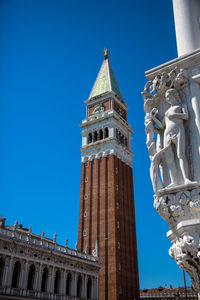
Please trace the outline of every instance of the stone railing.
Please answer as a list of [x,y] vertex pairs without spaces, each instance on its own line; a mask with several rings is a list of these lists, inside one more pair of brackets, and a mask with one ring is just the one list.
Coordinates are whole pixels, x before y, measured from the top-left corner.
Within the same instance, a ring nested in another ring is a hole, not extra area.
[[[141,293],[140,294],[140,298],[145,299],[186,299],[186,297],[185,293],[171,292],[173,293],[165,293],[159,292],[161,293],[156,292],[148,293],[143,292]],[[192,299],[196,300],[197,298],[197,294],[195,292],[191,292],[187,291],[187,298],[188,300]]]
[[86,119],[83,120],[82,123],[83,124],[87,122],[88,122],[100,119],[101,118],[102,118],[113,115],[117,116],[126,126],[129,126],[126,120],[121,117],[115,110],[107,110],[109,111],[105,111],[103,112],[97,113],[91,116]]
[[21,241],[21,242],[44,248],[62,253],[79,258],[85,259],[94,262],[98,262],[98,258],[88,254],[77,252],[79,251],[66,247],[65,247],[56,243],[56,241],[50,239],[43,236],[40,236],[28,231],[28,230],[23,229],[15,228],[13,226],[9,226],[11,227],[0,228],[0,236],[8,238],[8,237],[14,240]]
[[31,291],[19,288],[14,288],[0,287],[0,299],[6,299],[3,297],[7,296],[18,297],[22,297],[38,299],[64,300],[77,300],[82,299],[80,300],[85,300],[88,298],[83,298],[81,297],[61,295],[45,292]]

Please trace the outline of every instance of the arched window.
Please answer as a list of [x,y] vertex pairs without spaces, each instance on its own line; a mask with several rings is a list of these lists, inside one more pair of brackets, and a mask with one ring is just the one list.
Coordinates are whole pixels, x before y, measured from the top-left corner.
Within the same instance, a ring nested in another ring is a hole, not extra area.
[[3,282],[3,278],[5,266],[5,261],[1,256],[0,261],[0,286],[2,286]]
[[19,286],[19,282],[21,269],[21,265],[19,261],[17,261],[14,266],[12,278],[12,287],[14,288],[18,288]]
[[66,281],[66,295],[71,295],[71,291],[72,281],[72,277],[70,273],[68,273]]
[[48,270],[46,266],[43,270],[42,277],[41,290],[42,292],[46,292],[47,290],[47,286],[48,274]]
[[55,294],[59,294],[60,284],[60,279],[61,277],[59,269],[58,271],[57,269],[56,273],[54,285],[54,292]]
[[99,131],[99,140],[102,140],[103,138],[103,130],[101,128]]
[[35,273],[35,266],[32,264],[30,267],[28,275],[27,289],[29,290],[33,290],[34,285]]
[[87,298],[90,299],[91,299],[92,282],[90,277],[89,276],[87,283]]
[[92,143],[92,133],[89,133],[88,136],[88,144],[91,143]]
[[77,297],[81,297],[82,293],[82,278],[79,274],[77,282]]
[[104,131],[104,136],[105,138],[109,137],[109,133],[108,128],[105,128]]

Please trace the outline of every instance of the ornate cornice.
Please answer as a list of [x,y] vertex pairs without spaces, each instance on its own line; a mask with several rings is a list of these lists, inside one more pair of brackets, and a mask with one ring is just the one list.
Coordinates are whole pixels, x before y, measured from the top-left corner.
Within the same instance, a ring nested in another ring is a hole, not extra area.
[[81,149],[82,153],[81,158],[82,163],[86,162],[87,161],[91,161],[95,159],[99,159],[102,157],[106,157],[110,155],[115,155],[125,163],[131,167],[132,167],[132,159],[133,153],[129,151],[126,147],[124,147],[120,144],[114,139],[110,139],[110,141],[106,141],[103,143],[98,143],[100,144],[95,146],[93,145],[89,146],[91,147],[85,147]]

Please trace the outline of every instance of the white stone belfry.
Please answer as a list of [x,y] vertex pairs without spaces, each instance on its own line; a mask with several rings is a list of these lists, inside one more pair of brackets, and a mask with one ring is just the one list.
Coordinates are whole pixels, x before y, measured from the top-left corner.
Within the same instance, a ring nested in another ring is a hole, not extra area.
[[170,229],[167,235],[173,244],[169,251],[170,256],[176,260],[178,266],[190,275],[192,284],[195,290],[200,294],[200,100],[200,40],[199,23],[200,1],[192,0],[173,0],[174,6],[178,50],[180,57],[146,72],[148,80],[142,93],[144,101],[146,142],[151,163],[150,168],[150,174],[154,191],[154,207],[163,219],[167,221]]
[[198,0],[173,0],[174,18],[175,22],[176,38],[177,42],[178,56],[182,56],[183,55],[191,52],[199,48],[200,48],[200,1]]

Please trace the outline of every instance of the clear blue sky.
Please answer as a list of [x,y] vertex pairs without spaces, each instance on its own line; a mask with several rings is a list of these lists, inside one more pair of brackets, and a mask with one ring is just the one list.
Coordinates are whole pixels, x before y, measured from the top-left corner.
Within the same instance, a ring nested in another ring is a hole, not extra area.
[[170,243],[166,236],[168,226],[153,209],[153,193],[149,175],[149,161],[145,141],[143,103],[141,92],[146,81],[144,73],[147,70],[177,57],[172,6],[171,0],[136,1],[130,0],[83,0],[72,1],[64,0],[0,0],[0,154],[0,185],[1,215],[7,218],[7,223],[12,225],[16,219],[26,227],[31,224],[35,233],[40,234],[44,228],[47,237],[53,237],[54,232],[58,232],[58,242],[64,244],[65,238],[69,237],[69,246],[74,248],[77,238],[79,203],[81,131],[79,125],[85,117],[85,101],[88,97],[102,62],[104,46],[109,48],[111,63],[125,100],[129,107],[128,119],[134,130],[133,139],[133,150],[134,154],[133,167],[138,247],[140,282],[141,288],[149,288],[167,284],[174,286],[183,285],[182,272],[168,254]]

